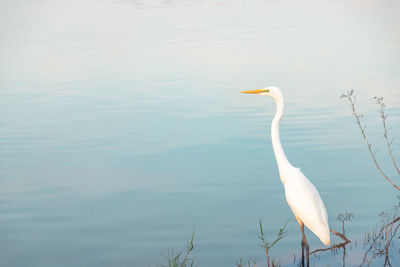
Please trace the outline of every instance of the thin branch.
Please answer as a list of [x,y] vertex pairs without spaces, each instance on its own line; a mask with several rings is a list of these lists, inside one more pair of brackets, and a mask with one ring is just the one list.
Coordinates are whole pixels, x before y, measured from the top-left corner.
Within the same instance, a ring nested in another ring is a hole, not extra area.
[[393,220],[393,221],[386,225],[381,228],[381,231],[385,229],[386,227],[391,226],[395,223],[399,221],[400,221],[400,217],[397,217],[397,218]]
[[349,101],[351,105],[352,111],[352,112],[361,131],[362,136],[366,144],[369,151],[374,162],[376,167],[379,171],[387,180],[390,184],[398,190],[400,191],[400,187],[393,183],[389,177],[384,173],[377,161],[374,153],[371,148],[372,146],[369,142],[366,136],[365,131],[365,127],[362,126],[360,118],[361,114],[357,113],[356,109],[355,108],[355,97],[356,96],[352,97],[353,91],[352,89],[348,94],[344,94],[340,97],[343,98],[348,98]]
[[344,240],[344,242],[334,245],[328,248],[318,249],[315,250],[309,253],[310,255],[315,253],[325,251],[332,250],[344,247],[349,243],[350,243],[350,240],[346,238],[343,234],[337,232],[331,229],[330,228],[330,232],[331,232],[336,235],[340,237]]
[[[393,232],[393,226],[395,223],[400,221],[400,217],[396,217],[398,218],[395,218],[389,223],[381,227],[381,228],[377,234],[375,232],[372,236],[372,240],[367,242],[371,243],[370,244],[369,248],[367,250],[364,255],[363,260],[360,266],[364,265],[363,264],[368,262],[368,266],[378,255],[385,255],[385,266],[387,263],[390,267],[391,265],[389,258],[389,251],[390,245],[398,230],[400,226],[400,224],[396,225],[396,226]],[[377,247],[377,241],[383,239],[384,237],[385,241],[385,248],[378,254],[374,253],[370,259],[369,262],[368,259],[368,255],[372,249]],[[395,215],[397,212],[396,210]]]
[[393,150],[391,147],[391,143],[392,143],[394,139],[391,141],[389,141],[388,134],[387,126],[386,123],[387,115],[385,115],[384,110],[385,105],[383,101],[383,97],[375,97],[373,98],[377,101],[376,102],[380,107],[380,111],[379,111],[382,121],[384,132],[384,138],[388,148],[388,151],[394,165],[394,166],[400,176],[400,171],[392,154]]

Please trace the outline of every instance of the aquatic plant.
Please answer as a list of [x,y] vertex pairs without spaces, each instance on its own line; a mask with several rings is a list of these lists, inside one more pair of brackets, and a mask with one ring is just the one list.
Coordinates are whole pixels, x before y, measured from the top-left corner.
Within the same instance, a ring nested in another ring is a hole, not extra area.
[[161,267],[193,267],[195,263],[195,257],[191,257],[190,255],[194,248],[194,230],[191,237],[191,238],[187,245],[186,251],[185,253],[181,252],[175,252],[174,249],[171,249],[166,257],[168,261],[168,265],[166,265],[162,264]]
[[269,253],[270,249],[285,236],[285,229],[287,225],[287,223],[281,228],[279,230],[276,238],[272,242],[268,242],[264,233],[262,224],[262,220],[260,218],[259,223],[259,228],[260,232],[258,236],[262,243],[261,246],[265,249],[267,260],[267,266],[270,267],[274,267],[281,266],[279,261],[277,261],[274,259],[271,261]]
[[365,235],[364,246],[366,250],[364,255],[363,260],[360,266],[366,265],[369,266],[375,259],[380,258],[384,258],[383,266],[392,266],[391,261],[391,254],[394,250],[395,245],[394,243],[397,232],[400,227],[400,218],[398,215],[400,207],[400,199],[398,196],[399,203],[394,206],[392,214],[386,212],[382,212],[378,215],[381,219],[381,226],[379,229],[375,229],[372,233],[368,233]]

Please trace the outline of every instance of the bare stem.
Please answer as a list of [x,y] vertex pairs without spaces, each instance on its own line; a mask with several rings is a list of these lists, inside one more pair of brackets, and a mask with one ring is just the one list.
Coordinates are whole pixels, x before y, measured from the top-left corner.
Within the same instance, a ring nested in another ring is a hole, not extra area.
[[366,144],[372,158],[376,167],[381,174],[385,177],[390,184],[398,190],[400,191],[400,189],[397,185],[393,183],[389,177],[384,173],[377,161],[374,153],[371,148],[372,146],[369,142],[366,136],[365,131],[365,127],[362,126],[360,118],[360,114],[356,112],[355,105],[355,97],[352,97],[353,92],[352,90],[346,95],[342,95],[342,99],[344,97],[348,98],[349,101],[351,105],[352,111],[352,112],[361,131],[362,136]]
[[[369,266],[374,259],[378,256],[385,256],[384,266],[392,266],[390,259],[390,251],[392,244],[393,239],[396,235],[399,228],[400,228],[400,223],[399,225],[400,218],[398,215],[400,204],[395,206],[395,210],[390,222],[387,221],[385,213],[381,213],[383,226],[381,227],[379,231],[374,231],[370,237],[368,237],[367,242],[369,246],[364,255],[363,260],[360,267],[365,264]],[[368,259],[368,254],[372,254],[370,259]],[[384,245],[380,244],[384,241]]]
[[385,105],[383,101],[383,97],[375,97],[376,101],[380,108],[379,113],[381,117],[384,131],[384,138],[387,145],[388,151],[394,165],[394,166],[400,176],[400,171],[394,158],[392,153],[393,151],[393,149],[391,147],[391,143],[392,143],[394,139],[391,141],[389,141],[387,126],[386,121],[388,115],[385,115],[384,109]]
[[382,227],[382,230],[389,226],[391,226],[395,223],[399,221],[400,221],[400,217],[398,217],[393,220],[393,221],[386,225]]
[[344,242],[334,245],[328,248],[318,249],[313,251],[309,253],[310,255],[315,253],[325,251],[332,250],[344,247],[349,243],[350,243],[350,240],[345,237],[344,235],[331,229],[330,228],[330,232],[331,232],[336,235],[340,237],[344,240]]

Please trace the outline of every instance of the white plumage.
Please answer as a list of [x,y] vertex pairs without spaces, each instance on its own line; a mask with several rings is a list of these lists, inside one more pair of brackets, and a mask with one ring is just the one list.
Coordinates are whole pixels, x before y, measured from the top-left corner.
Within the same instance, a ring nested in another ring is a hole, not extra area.
[[325,245],[330,245],[330,236],[327,213],[322,200],[316,188],[305,176],[299,169],[291,165],[287,159],[282,147],[280,140],[279,130],[280,120],[283,114],[284,106],[284,102],[282,92],[276,87],[268,87],[266,88],[241,92],[244,93],[249,93],[263,95],[271,97],[276,101],[276,112],[271,125],[271,138],[275,156],[279,170],[281,180],[284,186],[286,199],[300,226],[302,233],[303,241],[302,245],[306,246],[308,252],[308,244],[305,237],[303,224],[311,230],[321,241]]
[[315,235],[319,237],[322,243],[326,245],[330,245],[330,237],[327,212],[318,192],[314,185],[309,181],[299,169],[292,166],[286,177],[284,186],[286,199],[294,215],[302,221]]

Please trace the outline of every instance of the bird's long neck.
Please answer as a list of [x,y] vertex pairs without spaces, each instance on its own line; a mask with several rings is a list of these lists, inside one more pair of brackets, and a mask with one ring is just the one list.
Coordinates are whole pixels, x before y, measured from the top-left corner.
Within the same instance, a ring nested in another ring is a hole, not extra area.
[[279,131],[280,121],[283,115],[284,105],[283,97],[279,98],[275,98],[276,106],[276,112],[271,125],[271,137],[273,148],[279,171],[282,183],[284,183],[284,178],[285,174],[284,171],[288,168],[284,168],[291,165],[287,159],[282,147],[282,144],[281,144]]

